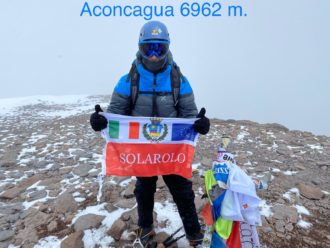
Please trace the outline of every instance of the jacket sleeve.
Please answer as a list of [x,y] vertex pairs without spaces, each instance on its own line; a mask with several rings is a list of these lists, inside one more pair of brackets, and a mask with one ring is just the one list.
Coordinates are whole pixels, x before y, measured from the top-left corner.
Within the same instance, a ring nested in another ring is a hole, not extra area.
[[109,105],[107,109],[107,112],[123,115],[129,115],[131,111],[130,107],[131,103],[130,90],[130,82],[126,82],[127,74],[120,79],[115,88],[111,97],[111,100]]
[[197,107],[195,103],[194,96],[193,92],[188,80],[185,77],[183,82],[181,82],[180,88],[180,92],[178,106],[178,117],[185,118],[194,118],[197,116],[198,112]]

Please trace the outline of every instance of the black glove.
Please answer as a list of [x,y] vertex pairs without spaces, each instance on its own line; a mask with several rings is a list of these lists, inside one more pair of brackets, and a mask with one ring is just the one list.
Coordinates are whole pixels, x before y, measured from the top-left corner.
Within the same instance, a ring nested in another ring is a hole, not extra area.
[[90,117],[90,122],[91,126],[94,131],[100,131],[105,128],[106,128],[108,123],[106,118],[102,115],[99,114],[99,112],[103,112],[99,104],[95,105],[95,111]]
[[205,108],[202,108],[199,113],[198,112],[197,118],[201,118],[197,120],[196,120],[193,126],[193,127],[195,130],[197,132],[204,135],[208,133],[210,128],[210,123],[209,119],[205,116],[206,111]]

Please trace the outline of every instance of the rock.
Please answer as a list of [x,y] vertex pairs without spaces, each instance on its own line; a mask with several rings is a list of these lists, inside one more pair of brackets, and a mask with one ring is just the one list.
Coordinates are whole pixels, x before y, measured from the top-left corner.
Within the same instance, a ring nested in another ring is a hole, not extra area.
[[81,164],[73,169],[73,173],[81,177],[86,177],[91,169],[95,166],[87,164],[86,164]]
[[88,177],[96,177],[101,173],[101,169],[99,169],[90,171],[89,170]]
[[65,192],[59,196],[57,198],[54,203],[55,211],[59,213],[63,213],[72,212],[72,213],[76,211],[78,207],[78,205],[71,193],[70,193],[67,191]]
[[290,156],[292,152],[292,151],[286,148],[278,148],[277,150],[276,148],[276,153],[278,153],[280,155],[286,156]]
[[117,206],[116,208],[113,204],[109,203],[107,204],[106,204],[104,208],[109,212],[113,212],[113,211],[117,210]]
[[123,194],[124,197],[126,198],[130,198],[134,197],[134,195],[135,183],[130,183],[126,189],[125,190]]
[[265,127],[268,131],[268,129],[273,131],[274,130],[282,131],[286,132],[290,130],[284,126],[280,124],[274,123],[266,123],[268,124],[263,124],[259,126]]
[[36,230],[32,227],[25,227],[25,228],[21,230],[20,229],[18,233],[14,238],[14,245],[16,245],[20,247],[30,247],[32,248],[37,243],[39,239]]
[[15,232],[12,230],[3,230],[5,231],[0,231],[0,242],[7,240],[11,238],[15,235]]
[[6,161],[2,162],[1,161],[0,167],[5,168],[10,168],[16,166],[16,162]]
[[16,214],[7,215],[2,218],[7,222],[13,223],[14,222],[18,220],[20,216],[20,213],[14,213]]
[[69,235],[66,239],[61,242],[61,248],[83,248],[84,246],[84,244],[82,240],[83,236],[83,232],[81,231],[77,231],[79,232],[75,232]]
[[69,167],[63,167],[65,168],[60,168],[59,172],[61,176],[62,175],[66,175],[71,173],[69,172],[71,172],[73,168]]
[[[158,243],[160,243],[167,239],[170,235],[165,232],[158,232],[154,238]],[[177,248],[178,246],[176,244],[176,242],[174,243],[169,247],[173,248]],[[175,237],[177,237],[176,235]]]
[[20,218],[23,219],[27,218],[38,213],[38,210],[34,208],[30,208],[24,211],[20,214]]
[[[125,217],[121,217],[121,219],[129,219],[129,223],[132,224],[136,224],[137,226],[138,222],[138,217],[137,208],[135,208],[131,210],[122,214],[122,216],[126,216]],[[155,218],[154,219],[155,221]]]
[[43,198],[47,196],[47,191],[45,190],[41,190],[33,192],[28,195],[28,201],[32,201]]
[[51,221],[47,227],[47,229],[49,232],[53,232],[54,231],[58,228],[58,224],[56,220],[52,220],[54,221]]
[[118,199],[120,200],[116,203],[114,205],[119,208],[126,208],[131,209],[136,203],[136,202],[135,198],[131,198],[127,199],[125,198],[123,199]]
[[272,228],[268,226],[269,227],[262,227],[262,229],[261,230],[265,233],[269,233],[273,231],[273,229]]
[[200,213],[202,210],[204,206],[205,201],[202,199],[201,198],[199,195],[196,195],[195,200],[194,200],[197,213]]
[[324,193],[321,190],[321,189],[311,184],[301,183],[299,183],[298,186],[298,188],[300,192],[300,194],[309,199],[314,200],[319,200],[323,197]]
[[321,183],[319,179],[313,179],[311,182],[315,185],[319,185]]
[[120,196],[121,188],[119,185],[114,185],[109,183],[105,183],[102,188],[102,191],[101,202],[113,203],[117,201],[117,200]]
[[281,232],[279,233],[284,233],[285,231],[285,222],[282,220],[277,220],[275,223],[275,227],[276,231]]
[[62,180],[61,179],[60,177],[52,177],[50,178],[44,179],[37,185],[40,186],[47,186],[47,189],[52,189],[48,186],[53,185],[58,183]]
[[87,214],[82,216],[77,219],[74,225],[74,230],[77,231],[83,231],[87,229],[96,228],[98,228],[101,224],[105,216],[98,215],[92,214]]
[[209,158],[205,157],[203,157],[201,161],[201,164],[208,167],[212,166],[212,164],[213,160]]
[[126,227],[126,226],[125,222],[120,219],[117,219],[113,224],[109,230],[108,230],[107,234],[114,238],[114,239],[118,241],[120,240],[123,233]]
[[39,175],[35,175],[23,181],[14,187],[7,190],[0,195],[0,198],[8,199],[12,199],[16,198],[19,194],[26,190],[26,188],[27,188],[35,183],[40,180],[40,176]]
[[24,173],[20,171],[13,171],[9,173],[8,172],[7,177],[12,178],[18,179],[24,176]]
[[285,225],[285,229],[289,231],[290,233],[292,231],[294,227],[293,227],[292,223],[289,223]]
[[166,187],[166,185],[163,179],[163,177],[159,177],[157,181],[157,188],[161,189]]
[[26,226],[30,228],[35,228],[43,224],[47,224],[49,219],[51,218],[51,216],[47,214],[40,211],[39,210],[36,214],[30,215],[25,218],[25,226]]
[[304,169],[305,171],[306,167],[300,164],[295,164],[294,167],[295,168],[303,171]]
[[[283,220],[292,223],[296,224],[298,220],[298,216],[297,209],[293,207],[278,204],[272,207],[273,214],[273,218],[277,220]],[[284,228],[284,225],[283,226]]]

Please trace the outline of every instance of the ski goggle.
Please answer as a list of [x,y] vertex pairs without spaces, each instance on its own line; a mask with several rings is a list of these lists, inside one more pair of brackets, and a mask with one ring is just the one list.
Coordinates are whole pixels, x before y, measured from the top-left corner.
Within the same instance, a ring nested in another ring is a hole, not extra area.
[[140,46],[140,50],[142,53],[142,55],[148,58],[155,56],[159,58],[164,57],[167,53],[169,49],[169,44],[163,43],[143,43],[138,46]]

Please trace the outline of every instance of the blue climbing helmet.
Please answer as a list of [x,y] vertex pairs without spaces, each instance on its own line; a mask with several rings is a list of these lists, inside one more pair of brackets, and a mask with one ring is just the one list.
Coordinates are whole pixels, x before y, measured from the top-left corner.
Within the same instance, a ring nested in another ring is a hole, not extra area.
[[145,23],[141,29],[139,37],[139,49],[140,53],[144,58],[148,58],[154,56],[155,56],[161,59],[165,57],[168,54],[170,41],[169,34],[166,26],[162,22],[156,21],[150,21]]

